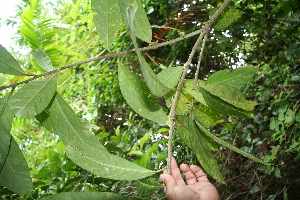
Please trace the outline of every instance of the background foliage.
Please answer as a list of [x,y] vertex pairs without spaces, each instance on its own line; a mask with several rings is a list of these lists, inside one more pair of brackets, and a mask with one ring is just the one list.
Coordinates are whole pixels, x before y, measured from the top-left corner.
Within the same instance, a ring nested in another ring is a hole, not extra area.
[[[257,73],[254,79],[241,88],[247,99],[256,102],[253,119],[245,119],[234,117],[216,116],[217,123],[210,124],[209,130],[220,138],[247,152],[274,164],[269,167],[252,161],[223,146],[212,143],[213,154],[223,175],[227,185],[215,183],[223,199],[299,199],[299,160],[300,156],[299,127],[300,118],[299,105],[299,83],[300,79],[299,64],[300,59],[299,28],[299,5],[297,1],[266,1],[254,0],[246,1],[232,2],[229,7],[222,15],[235,16],[222,27],[222,16],[214,25],[208,37],[200,69],[199,80],[206,80],[213,72],[225,69],[232,69],[238,66],[256,66]],[[60,72],[58,80],[58,92],[82,119],[82,123],[99,139],[109,152],[151,170],[160,169],[166,165],[165,160],[167,152],[166,145],[168,128],[141,117],[128,106],[123,98],[118,81],[117,58],[110,58],[76,66]],[[50,194],[66,192],[112,192],[132,197],[163,198],[164,195],[160,184],[151,182],[151,179],[135,181],[123,181],[103,178],[81,168],[67,157],[65,147],[60,138],[42,127],[36,119],[11,118],[13,122],[11,133],[25,156],[33,181],[33,193],[31,197],[26,195],[12,193],[7,186],[1,188],[1,198],[37,199]],[[86,0],[66,2],[62,0],[55,4],[42,1],[24,1],[20,9],[22,24],[16,41],[23,48],[41,49],[50,57],[53,69],[108,53],[100,39],[95,28],[90,1]],[[173,0],[157,1],[146,1],[141,1],[149,17],[153,32],[152,39],[153,43],[166,41],[199,29],[200,24],[207,21],[211,15],[222,2],[216,1],[177,1]],[[144,56],[156,73],[160,71],[160,64],[167,66],[183,66],[197,38],[191,37],[183,41],[144,53]],[[185,139],[176,134],[173,143],[175,153],[178,163],[199,164],[194,151],[189,148]],[[127,27],[122,25],[115,41],[111,44],[110,51],[118,53],[134,48]],[[48,71],[40,66],[34,56],[18,55],[16,50],[11,50],[26,73],[39,74]],[[138,58],[134,53],[122,57],[123,61],[135,73],[141,75]],[[21,76],[1,75],[1,86],[27,79]],[[192,67],[187,79],[194,77],[196,67]],[[142,46],[149,45],[138,39],[138,45]],[[194,59],[191,66],[197,66],[198,59]],[[8,94],[8,90],[2,90],[2,97]],[[163,106],[165,103],[161,98],[157,98]],[[152,179],[157,179],[158,173]]]

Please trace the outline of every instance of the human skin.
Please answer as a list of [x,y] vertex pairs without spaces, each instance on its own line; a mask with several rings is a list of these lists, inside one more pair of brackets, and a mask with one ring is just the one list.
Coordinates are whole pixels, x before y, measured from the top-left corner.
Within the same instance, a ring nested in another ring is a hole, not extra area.
[[[215,186],[209,182],[207,176],[201,168],[195,165],[189,166],[185,164],[181,164],[179,169],[177,164],[175,158],[172,158],[171,163],[171,174],[170,176],[165,169],[160,177],[160,179],[164,182],[165,186],[164,188],[166,195],[167,200],[220,200],[218,192]],[[184,175],[186,183],[182,177],[180,169]]]

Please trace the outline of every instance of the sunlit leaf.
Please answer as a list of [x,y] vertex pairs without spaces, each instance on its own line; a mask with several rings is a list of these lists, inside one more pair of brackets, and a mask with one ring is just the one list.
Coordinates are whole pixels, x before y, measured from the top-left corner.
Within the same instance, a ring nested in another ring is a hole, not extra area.
[[11,137],[11,143],[8,155],[5,163],[0,174],[0,184],[5,187],[17,194],[24,195],[30,195],[33,189],[33,186],[27,163],[18,145],[14,139],[15,138]]
[[192,96],[199,102],[205,106],[209,106],[208,105],[205,100],[202,93],[198,90],[196,89],[186,88],[185,91],[186,91]]
[[111,49],[110,48],[112,44],[116,39],[118,34],[119,27],[122,21],[121,15],[120,12],[119,0],[92,0],[92,7],[94,14],[94,22],[96,26],[98,34],[100,35],[100,40],[105,43],[104,44],[107,49]]
[[199,87],[199,90],[202,94],[208,106],[226,115],[235,116],[239,117],[252,118],[254,117],[253,113],[250,112],[236,107],[230,104],[218,97],[212,94],[206,90],[202,87]]
[[31,53],[38,65],[42,68],[47,71],[51,71],[53,68],[52,63],[50,58],[43,50],[39,48],[40,49],[35,49],[31,51]]
[[10,102],[10,107],[16,116],[24,118],[31,118],[42,112],[48,105],[53,97],[55,93],[56,87],[56,77],[57,76],[53,75],[51,76],[44,78],[46,79],[42,79],[35,81],[33,81],[27,84],[16,93],[12,98]]
[[152,38],[152,33],[151,26],[148,19],[147,15],[143,7],[143,6],[139,0],[121,0],[120,3],[122,17],[127,25],[130,26],[130,23],[126,20],[128,20],[127,12],[126,14],[128,8],[133,10],[134,12],[131,19],[135,28],[134,33],[135,31],[135,36],[148,43],[150,43]]
[[245,152],[234,146],[224,141],[208,131],[202,126],[200,122],[196,120],[196,122],[198,126],[201,130],[204,133],[218,143],[225,146],[226,147],[238,153],[255,161],[266,165],[270,165],[270,164],[263,161],[250,154]]
[[10,143],[11,139],[11,135],[10,132],[12,124],[13,118],[13,113],[7,105],[7,97],[4,97],[0,99],[0,169],[1,169],[7,157],[9,150]]
[[183,90],[182,91],[179,95],[179,96],[176,108],[176,113],[179,115],[185,114],[189,112],[191,108],[192,104],[192,96],[189,94],[184,93]]
[[205,106],[201,105],[203,106],[198,106],[194,111],[195,118],[199,120],[201,123],[205,125],[205,127],[215,126],[219,121],[220,114],[219,112],[215,110],[210,108],[210,107]]
[[62,192],[64,193],[60,193],[52,195],[51,195],[41,198],[41,200],[68,200],[72,199],[73,200],[106,200],[125,200],[129,199],[128,197],[121,195],[113,193],[107,192]]
[[174,88],[178,83],[179,81],[184,67],[183,66],[180,66],[176,67],[170,67],[161,71],[161,72],[157,74],[157,76],[164,84],[166,86],[170,88]]
[[39,48],[39,43],[37,39],[36,33],[34,29],[34,12],[31,6],[28,6],[27,8],[23,10],[23,12],[20,17],[23,23],[24,24],[20,25],[20,31],[26,41],[28,41],[30,45],[33,49],[35,49]]
[[241,67],[234,70],[232,72],[228,69],[218,71],[214,73],[210,76],[206,82],[206,84],[218,84],[231,86],[237,88],[238,88],[245,84],[252,79],[256,72],[256,68],[254,67],[248,66],[246,67]]
[[94,135],[90,134],[88,130],[67,103],[62,98],[57,92],[56,95],[48,109],[44,112],[36,117],[46,128],[52,131],[59,136],[66,146],[66,152],[69,158],[81,167],[99,176],[119,180],[131,180],[143,178],[153,174],[156,172],[148,170],[115,155],[110,154],[106,149]]
[[154,72],[149,65],[141,55],[140,54],[139,59],[143,75],[145,79],[147,85],[151,92],[156,96],[160,97],[166,95],[170,90],[162,81],[162,80],[158,78],[156,74]]
[[127,67],[119,63],[118,75],[119,79],[120,88],[123,95],[126,101],[131,108],[136,112],[142,116],[146,118],[162,124],[166,124],[168,119],[161,106],[157,102],[157,101],[154,97],[150,97],[150,92],[144,84],[140,81],[138,77],[133,74]]
[[152,93],[156,96],[162,96],[166,95],[169,91],[170,89],[166,86],[164,84],[157,76],[142,56],[138,48],[138,46],[136,38],[136,32],[138,28],[138,27],[135,26],[134,19],[136,18],[136,14],[139,7],[140,2],[136,0],[123,0],[125,1],[120,1],[121,8],[121,12],[123,17],[127,23],[130,29],[131,36],[136,52],[138,56],[141,67],[142,73],[148,87]]
[[214,178],[218,181],[222,183],[226,183],[219,168],[211,152],[211,151],[207,145],[205,140],[200,131],[193,120],[191,115],[190,113],[189,119],[188,128],[190,136],[190,140],[195,154],[196,154],[198,160],[205,171]]
[[18,76],[22,76],[26,74],[25,73],[13,56],[0,44],[0,73],[9,74]]
[[208,85],[203,85],[202,87],[209,92],[214,95],[221,98],[223,100],[239,108],[249,111],[253,110],[256,104],[255,102],[249,101],[245,99],[243,93],[239,90],[233,87],[224,85],[216,84],[206,84]]

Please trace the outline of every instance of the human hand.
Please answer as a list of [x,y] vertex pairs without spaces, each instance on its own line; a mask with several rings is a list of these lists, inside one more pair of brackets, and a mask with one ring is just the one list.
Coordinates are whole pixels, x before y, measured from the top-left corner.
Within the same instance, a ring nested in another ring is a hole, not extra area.
[[[168,200],[220,200],[218,192],[215,186],[210,183],[206,175],[203,170],[199,167],[195,165],[189,166],[185,164],[181,164],[179,169],[177,164],[175,158],[172,158],[171,163],[171,174],[170,176],[165,169],[160,177],[160,178],[164,183],[166,185],[164,189]],[[185,177],[186,184],[181,175],[180,170],[182,171]]]

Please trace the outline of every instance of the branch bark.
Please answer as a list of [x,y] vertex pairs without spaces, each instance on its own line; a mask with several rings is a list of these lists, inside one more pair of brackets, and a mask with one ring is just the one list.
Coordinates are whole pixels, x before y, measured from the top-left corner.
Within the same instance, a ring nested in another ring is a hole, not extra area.
[[194,46],[184,67],[184,69],[179,83],[175,94],[170,113],[170,118],[168,123],[170,128],[169,133],[168,145],[168,149],[167,168],[168,174],[171,174],[171,161],[173,154],[172,145],[173,131],[174,133],[175,123],[174,121],[175,117],[175,113],[177,104],[179,97],[180,92],[184,83],[184,80],[187,74],[189,67],[196,52],[196,51],[204,37],[208,32],[210,28],[213,23],[224,10],[228,5],[231,1],[232,0],[226,0],[206,24],[206,25],[199,30],[201,34],[200,35]]

